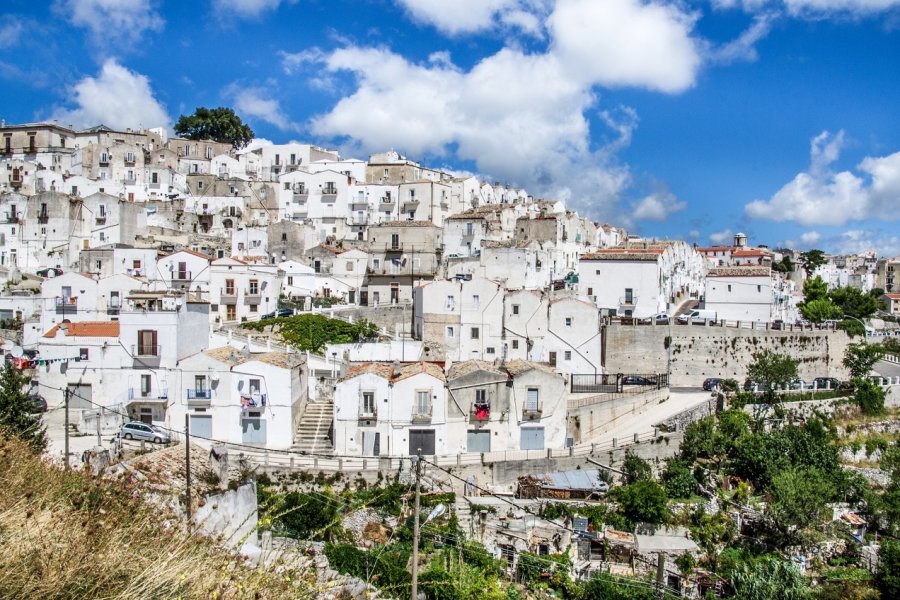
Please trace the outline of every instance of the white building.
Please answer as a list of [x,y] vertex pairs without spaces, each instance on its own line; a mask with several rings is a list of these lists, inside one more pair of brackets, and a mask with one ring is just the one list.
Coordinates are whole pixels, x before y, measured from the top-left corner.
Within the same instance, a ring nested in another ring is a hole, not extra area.
[[233,323],[256,319],[277,309],[284,274],[279,270],[278,265],[260,264],[234,258],[223,258],[212,261],[210,269],[210,318],[217,324]]
[[746,267],[715,267],[710,269],[707,276],[704,309],[716,311],[717,320],[767,323],[773,320],[774,293],[770,269],[766,267]]

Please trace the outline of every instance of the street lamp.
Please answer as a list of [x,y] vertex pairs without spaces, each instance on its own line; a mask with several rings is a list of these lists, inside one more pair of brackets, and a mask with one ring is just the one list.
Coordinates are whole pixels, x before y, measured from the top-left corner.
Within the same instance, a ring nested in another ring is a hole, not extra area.
[[867,330],[866,323],[860,319],[856,317],[850,315],[844,314],[841,318],[847,319],[851,319],[856,321],[860,323],[863,327],[863,333],[864,341],[867,342]]

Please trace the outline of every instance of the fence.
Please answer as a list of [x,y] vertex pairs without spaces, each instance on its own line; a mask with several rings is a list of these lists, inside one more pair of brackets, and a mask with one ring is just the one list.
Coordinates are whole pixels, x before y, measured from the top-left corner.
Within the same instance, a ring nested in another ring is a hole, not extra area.
[[659,389],[668,386],[668,375],[659,373],[653,374],[574,374],[570,376],[570,392],[575,393],[592,393],[596,394],[603,393],[641,393],[651,388]]

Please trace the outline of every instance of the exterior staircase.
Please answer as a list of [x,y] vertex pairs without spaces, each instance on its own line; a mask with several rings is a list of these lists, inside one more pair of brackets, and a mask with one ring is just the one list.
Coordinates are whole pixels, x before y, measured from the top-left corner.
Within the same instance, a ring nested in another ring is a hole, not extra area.
[[333,453],[333,447],[328,435],[332,422],[334,409],[333,401],[316,401],[308,403],[304,412],[299,421],[292,448],[293,451],[328,455]]

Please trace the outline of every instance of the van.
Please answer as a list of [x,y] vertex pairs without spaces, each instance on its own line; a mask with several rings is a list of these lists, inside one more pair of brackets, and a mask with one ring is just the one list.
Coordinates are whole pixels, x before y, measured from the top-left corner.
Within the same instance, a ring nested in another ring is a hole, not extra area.
[[715,323],[717,320],[717,315],[716,311],[704,309],[694,309],[689,313],[678,316],[678,321],[683,324],[689,323],[694,324],[698,324]]

